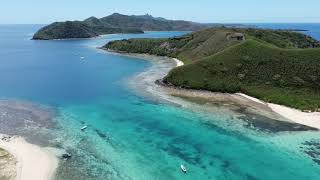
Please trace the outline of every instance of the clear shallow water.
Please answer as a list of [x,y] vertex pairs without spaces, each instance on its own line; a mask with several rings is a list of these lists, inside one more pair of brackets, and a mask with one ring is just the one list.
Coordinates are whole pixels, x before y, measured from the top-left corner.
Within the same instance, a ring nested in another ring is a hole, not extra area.
[[[144,180],[157,179],[161,180],[172,179],[277,179],[285,178],[292,179],[320,179],[320,166],[308,155],[304,151],[320,152],[317,145],[320,133],[316,132],[274,133],[247,127],[237,114],[221,107],[214,110],[210,113],[191,110],[171,104],[159,102],[143,96],[128,88],[125,80],[152,67],[151,63],[140,59],[109,54],[96,49],[111,40],[135,37],[169,37],[182,34],[184,32],[151,32],[140,35],[111,35],[89,40],[51,41],[30,41],[31,36],[40,26],[0,26],[0,97],[26,100],[55,108],[58,114],[55,119],[57,124],[55,128],[45,131],[48,135],[42,138],[49,140],[49,145],[70,152],[73,156],[69,161],[61,161],[56,179],[125,179]],[[179,168],[180,164],[185,164],[189,170],[188,174],[181,173]],[[88,125],[87,131],[81,133],[80,128],[84,125]]]

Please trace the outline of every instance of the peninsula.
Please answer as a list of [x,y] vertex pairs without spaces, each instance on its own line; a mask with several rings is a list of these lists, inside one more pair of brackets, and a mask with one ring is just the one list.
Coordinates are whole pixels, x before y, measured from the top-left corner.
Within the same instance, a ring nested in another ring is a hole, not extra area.
[[33,40],[45,40],[62,39],[85,38],[91,38],[96,37],[100,35],[120,33],[144,33],[144,31],[194,31],[218,25],[216,24],[204,24],[187,21],[177,20],[169,20],[162,18],[158,17],[154,17],[150,15],[131,15],[131,16],[115,13],[111,15],[101,18],[91,17],[82,21],[76,21],[56,22],[44,27],[34,34]]
[[205,90],[214,92],[235,93],[243,93],[267,102],[283,105],[305,111],[319,111],[320,105],[320,43],[311,37],[300,33],[282,30],[274,30],[247,28],[211,28],[187,34],[183,36],[166,39],[133,39],[110,42],[103,47],[105,49],[119,52],[136,53],[142,53],[161,56],[166,56],[179,59],[185,63],[185,65],[174,69],[161,81],[164,85],[188,89]]

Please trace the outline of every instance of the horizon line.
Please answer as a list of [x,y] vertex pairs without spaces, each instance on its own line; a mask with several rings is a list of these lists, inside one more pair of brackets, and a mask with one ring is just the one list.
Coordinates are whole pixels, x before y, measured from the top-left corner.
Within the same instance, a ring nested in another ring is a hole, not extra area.
[[[197,22],[195,23],[206,24],[239,24],[237,25],[246,24],[320,24],[320,22]],[[47,25],[52,24],[50,23],[0,23],[0,25]],[[54,21],[54,22],[51,23],[57,22],[65,22],[63,21]],[[194,22],[196,21],[191,21]]]

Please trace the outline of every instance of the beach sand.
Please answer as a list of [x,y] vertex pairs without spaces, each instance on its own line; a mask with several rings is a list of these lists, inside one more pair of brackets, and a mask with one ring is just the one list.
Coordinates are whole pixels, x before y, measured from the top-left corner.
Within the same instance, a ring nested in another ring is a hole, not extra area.
[[316,128],[320,130],[320,112],[313,112],[311,113],[303,112],[299,110],[291,108],[284,106],[279,105],[270,103],[267,103],[268,107],[270,107],[274,112],[279,114],[284,117],[290,120],[299,124],[302,124],[307,126]]
[[31,144],[27,142],[21,137],[15,137],[3,138],[5,137],[9,137],[4,135],[0,135],[0,148],[4,149],[14,156],[17,162],[16,165],[16,178],[14,179],[21,180],[49,180],[53,178],[56,169],[58,165],[58,160],[56,156],[52,153],[51,153],[49,149],[44,148]]
[[176,58],[173,58],[173,59],[176,63],[177,64],[176,67],[179,67],[184,65],[184,63],[180,60]]
[[262,101],[258,99],[241,93],[237,93],[237,95],[244,97],[253,101],[256,102],[263,104],[268,107],[274,112],[293,122],[311,127],[313,127],[317,129],[320,129],[320,112],[313,112],[307,113],[309,112],[303,112],[299,110],[281,105],[271,103],[267,103]]

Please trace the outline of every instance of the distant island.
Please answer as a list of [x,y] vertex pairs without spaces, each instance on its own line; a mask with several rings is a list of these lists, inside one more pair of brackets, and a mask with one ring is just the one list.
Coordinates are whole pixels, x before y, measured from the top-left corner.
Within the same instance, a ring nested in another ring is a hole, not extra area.
[[168,86],[172,86],[187,89],[206,90],[214,92],[236,93],[240,92],[257,98],[265,101],[287,106],[306,111],[320,111],[320,43],[311,37],[300,33],[287,30],[277,30],[246,28],[211,28],[191,33],[183,36],[166,39],[134,39],[115,41],[106,44],[103,49],[120,52],[133,53],[140,53],[161,56],[166,56],[179,59],[185,63],[185,65],[174,69],[163,79],[158,82]]
[[199,30],[210,27],[216,26],[219,24],[204,24],[187,21],[177,20],[169,20],[162,18],[158,17],[154,17],[150,15],[131,15],[131,16],[114,13],[114,14],[99,19],[95,17],[91,17],[83,21],[76,21],[56,22],[44,27],[34,34],[32,40],[45,40],[62,39],[85,38],[91,38],[106,34],[125,33],[144,33],[144,31],[194,31]]

